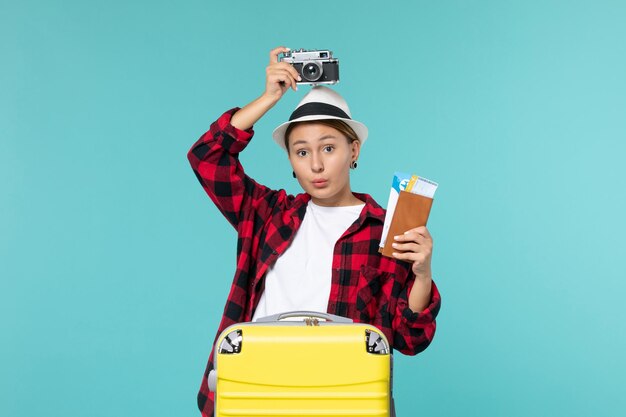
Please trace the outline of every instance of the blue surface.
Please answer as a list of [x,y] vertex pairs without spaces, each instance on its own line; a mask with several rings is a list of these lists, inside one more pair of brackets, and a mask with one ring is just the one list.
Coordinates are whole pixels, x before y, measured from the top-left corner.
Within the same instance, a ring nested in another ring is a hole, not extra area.
[[[399,416],[617,416],[625,410],[626,362],[624,243],[626,124],[626,3],[618,1],[321,2],[314,13],[293,2],[136,2],[24,1],[0,4],[0,335],[0,416],[198,416],[194,399],[234,272],[236,234],[211,204],[188,166],[186,151],[225,109],[246,104],[262,93],[269,49],[278,46],[331,49],[340,60],[341,80],[336,89],[348,99],[354,117],[371,130],[352,180],[353,190],[370,193],[385,206],[393,171],[413,172],[440,183],[428,226],[434,238],[433,270],[444,299],[434,343],[419,357],[396,356],[395,393]],[[308,88],[290,93],[255,126],[256,138],[241,158],[251,175],[266,185],[300,192],[284,153],[271,139],[271,130],[287,118]]]

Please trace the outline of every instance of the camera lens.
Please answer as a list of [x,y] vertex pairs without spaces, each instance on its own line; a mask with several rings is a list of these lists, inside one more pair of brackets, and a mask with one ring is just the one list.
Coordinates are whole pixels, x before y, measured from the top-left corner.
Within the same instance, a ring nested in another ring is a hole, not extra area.
[[311,82],[316,81],[321,77],[322,73],[322,67],[318,63],[314,62],[309,62],[304,65],[302,69],[302,75],[307,81]]

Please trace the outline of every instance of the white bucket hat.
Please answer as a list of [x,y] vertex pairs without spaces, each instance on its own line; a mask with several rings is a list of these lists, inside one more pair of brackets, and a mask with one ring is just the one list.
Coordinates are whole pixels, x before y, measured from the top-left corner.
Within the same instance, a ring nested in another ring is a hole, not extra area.
[[285,132],[291,123],[306,121],[329,119],[334,119],[341,120],[350,126],[356,133],[362,146],[368,135],[368,129],[364,124],[352,119],[350,111],[346,101],[336,91],[324,86],[315,86],[305,95],[291,115],[288,122],[283,123],[276,128],[273,132],[273,138],[280,147],[286,150],[284,139]]

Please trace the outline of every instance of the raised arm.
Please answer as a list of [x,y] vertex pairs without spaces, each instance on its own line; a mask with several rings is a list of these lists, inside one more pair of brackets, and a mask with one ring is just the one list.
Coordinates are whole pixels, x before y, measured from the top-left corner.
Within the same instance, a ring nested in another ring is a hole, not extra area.
[[253,125],[270,109],[278,102],[288,88],[296,89],[297,72],[290,64],[278,61],[278,54],[289,49],[280,47],[270,51],[270,63],[266,70],[266,88],[262,95],[241,109],[235,108],[225,112],[191,148],[188,153],[188,159],[196,176],[211,199],[232,225],[237,228],[240,221],[252,207],[262,207],[264,202],[271,205],[276,193],[264,186],[257,183],[245,174],[238,157],[239,153],[246,147],[253,135]]
[[289,48],[281,47],[271,50],[269,64],[266,70],[266,89],[262,96],[261,96],[237,112],[233,117],[231,122],[233,126],[241,130],[246,130],[250,128],[271,108],[275,105],[289,88],[297,91],[296,79],[300,80],[298,73],[290,64],[278,61],[278,54],[289,51]]

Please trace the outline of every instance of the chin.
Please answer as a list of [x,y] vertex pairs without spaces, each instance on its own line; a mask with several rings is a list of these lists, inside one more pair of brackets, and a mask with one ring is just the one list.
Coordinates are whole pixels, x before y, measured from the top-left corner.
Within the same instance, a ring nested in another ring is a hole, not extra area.
[[319,189],[311,188],[309,189],[305,189],[305,193],[306,192],[313,197],[320,200],[324,200],[331,199],[336,196],[336,192],[332,190],[326,189]]
[[338,194],[336,193],[321,193],[317,192],[319,193],[311,194],[312,198],[316,199],[318,204],[320,205],[327,206],[334,206],[339,204],[340,198]]

